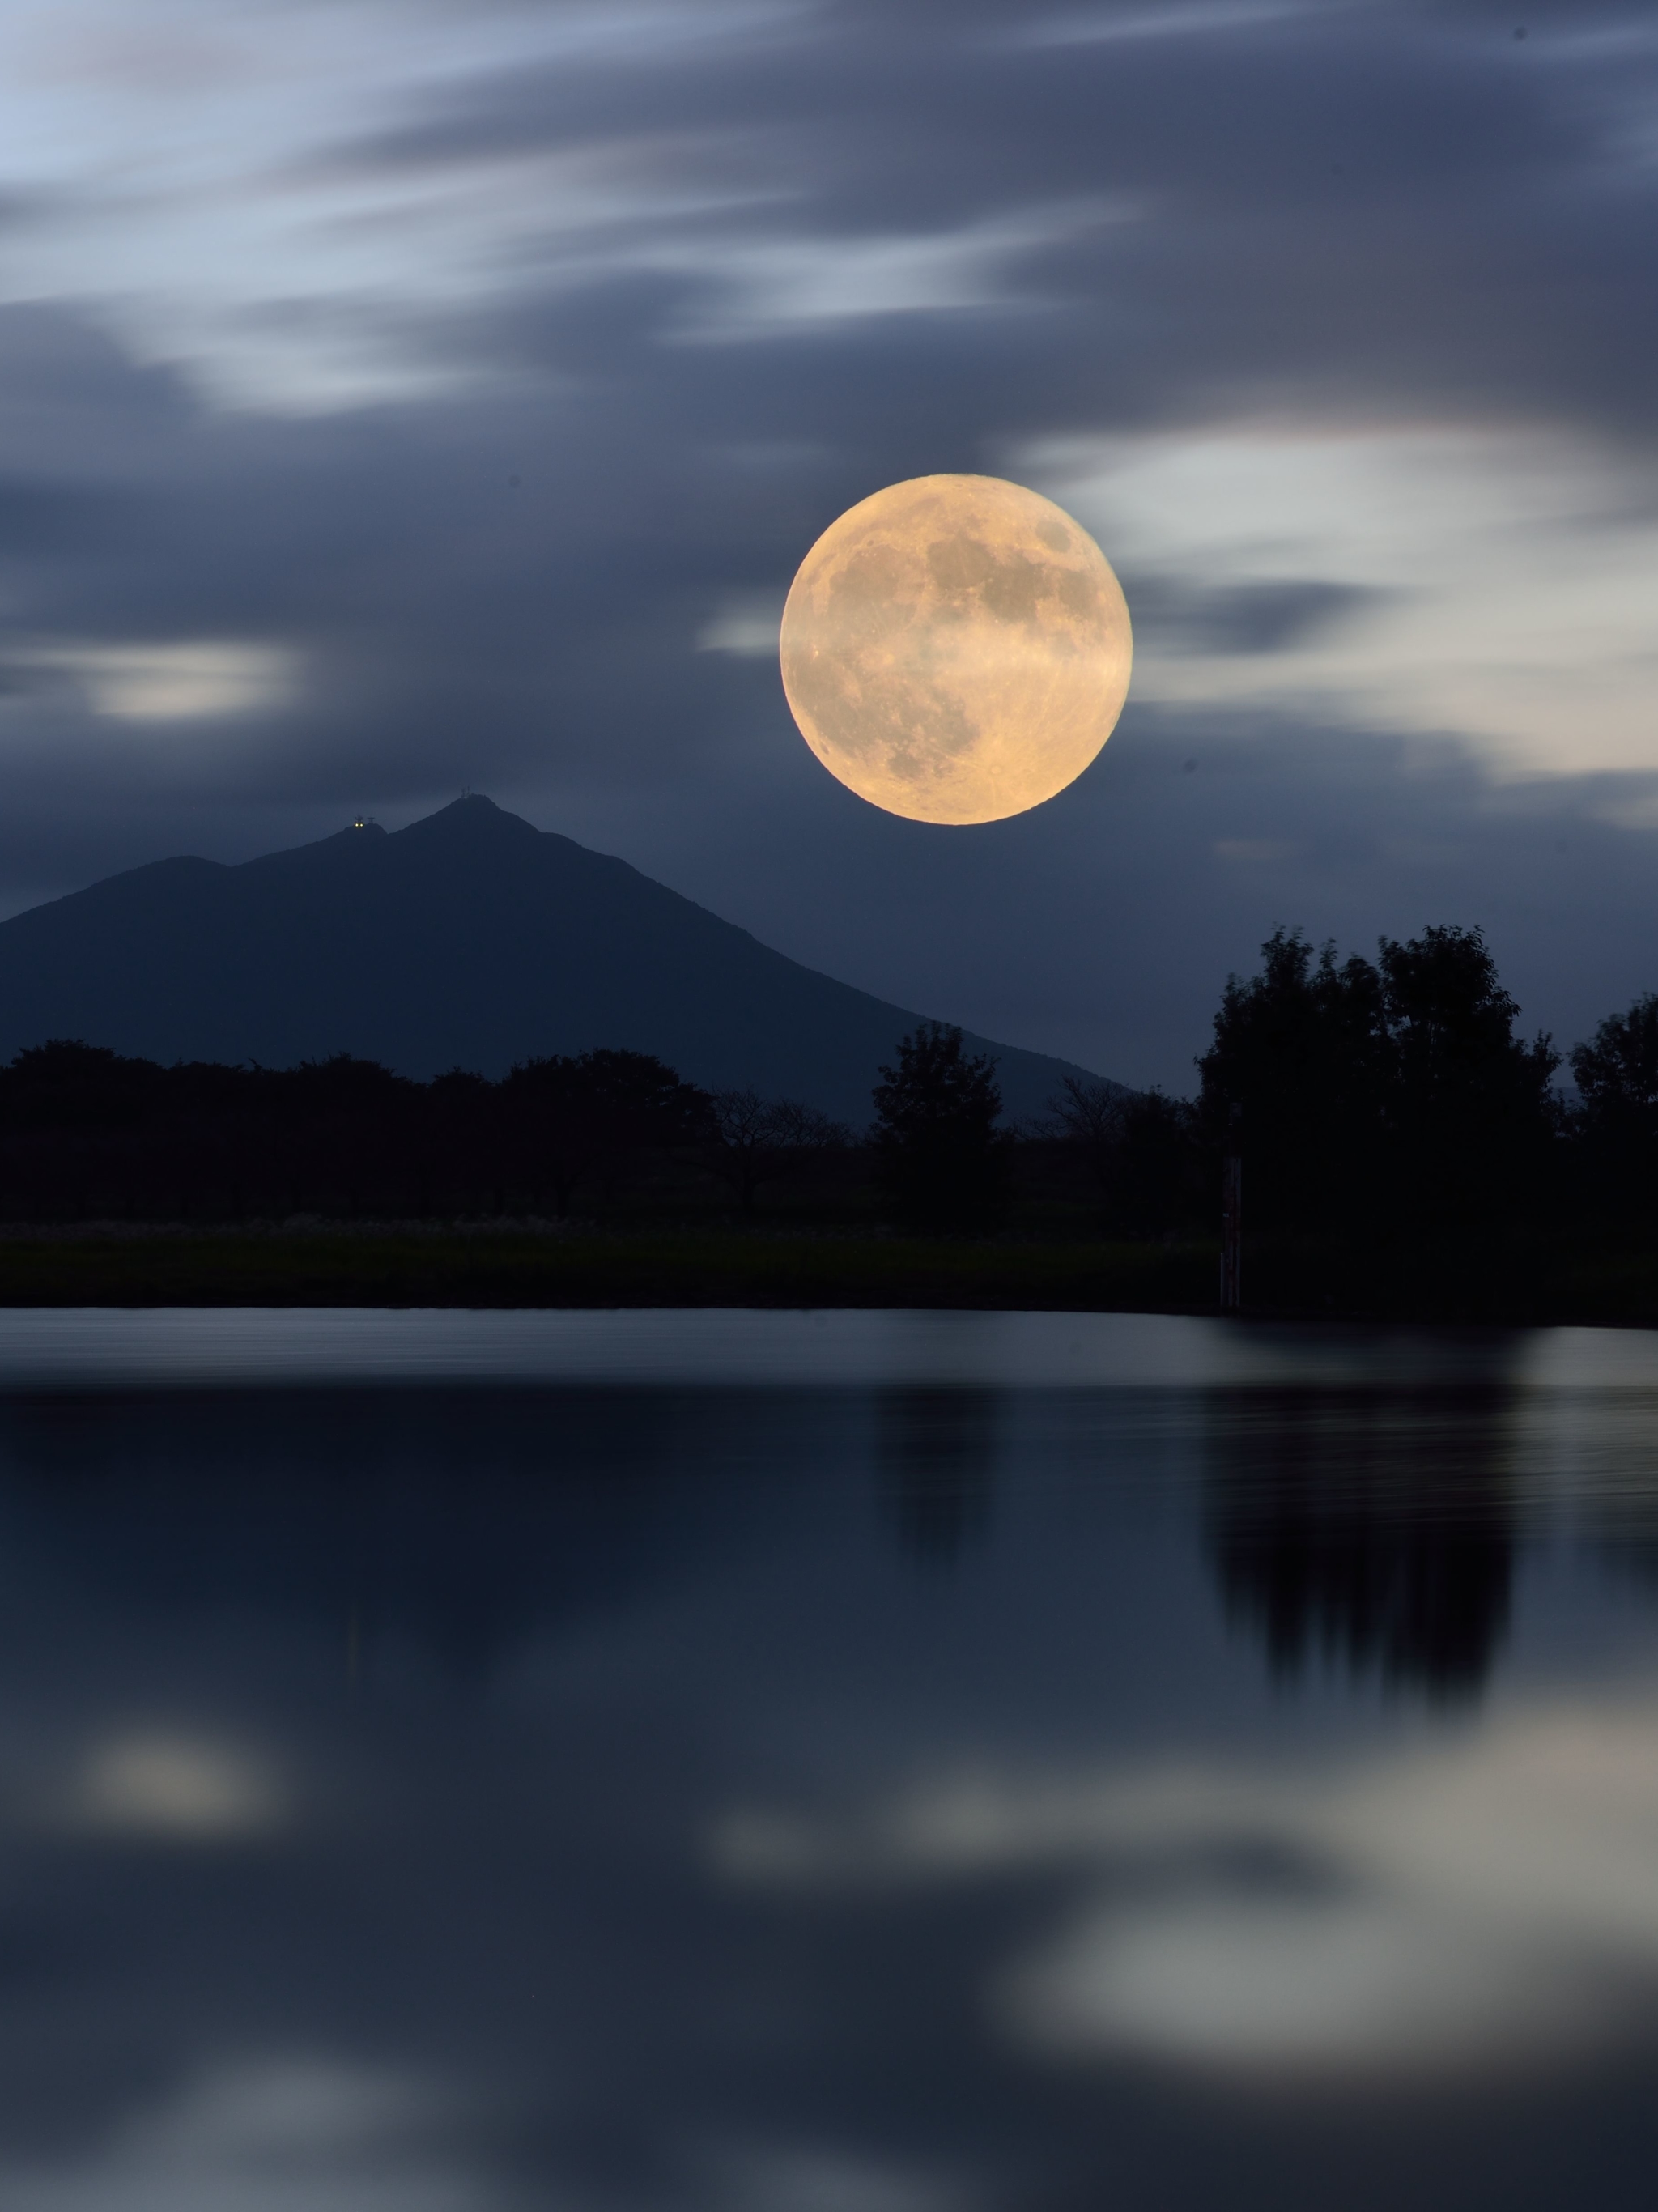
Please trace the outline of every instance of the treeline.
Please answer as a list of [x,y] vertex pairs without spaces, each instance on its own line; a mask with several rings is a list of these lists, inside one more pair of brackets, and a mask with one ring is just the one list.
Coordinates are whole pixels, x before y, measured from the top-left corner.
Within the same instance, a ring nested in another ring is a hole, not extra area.
[[[1191,1100],[1076,1079],[1034,1123],[1006,1127],[992,1060],[965,1051],[959,1030],[927,1023],[898,1042],[872,1095],[872,1124],[857,1134],[797,1101],[697,1087],[653,1056],[617,1048],[526,1060],[497,1082],[458,1070],[422,1084],[345,1054],[285,1070],[203,1064],[159,1065],[74,1041],[43,1043],[0,1069],[0,1220],[460,1218],[706,1214],[889,1223],[916,1231],[1209,1239],[1216,1233],[1223,1158],[1242,1155],[1246,1237],[1252,1243],[1412,1255],[1435,1243],[1495,1252],[1515,1237],[1587,1231],[1611,1245],[1658,1227],[1658,996],[1644,996],[1563,1059],[1546,1036],[1526,1037],[1480,932],[1440,926],[1406,943],[1383,939],[1374,962],[1280,929],[1264,945],[1259,973],[1228,981]],[[1304,1303],[1291,1269],[1282,1302]],[[1575,1096],[1556,1082],[1569,1060]],[[1340,1268],[1324,1279],[1348,1296]]]
[[[1092,1158],[1102,1214],[1128,1234],[1213,1224],[1222,1159],[1231,1150],[1242,1158],[1248,1233],[1374,1245],[1575,1225],[1611,1234],[1650,1230],[1658,1213],[1658,996],[1647,994],[1564,1056],[1546,1034],[1527,1037],[1480,931],[1443,925],[1405,943],[1382,939],[1376,961],[1313,946],[1300,931],[1279,930],[1262,946],[1260,972],[1227,982],[1193,1100],[1111,1094],[1104,1086],[1072,1084],[1054,1104],[1054,1127]],[[1569,1066],[1576,1096],[1555,1080]]]
[[620,1049],[529,1060],[496,1083],[459,1069],[424,1084],[344,1054],[284,1070],[201,1063],[161,1066],[76,1041],[53,1041],[23,1052],[0,1071],[0,1217],[18,1220],[272,1218],[303,1215],[393,1218],[513,1214],[556,1216],[604,1208],[659,1184],[710,1183],[747,1212],[767,1182],[820,1173],[847,1147],[848,1133],[806,1106],[744,1091],[702,1091],[653,1056]]
[[527,1060],[496,1082],[459,1069],[423,1083],[345,1054],[283,1070],[206,1063],[159,1064],[76,1041],[56,1040],[22,1052],[0,1071],[0,1219],[457,1218],[507,1215],[560,1218],[715,1206],[750,1218],[780,1188],[793,1200],[935,1233],[992,1230],[1004,1223],[1012,1182],[1012,1133],[999,1126],[1001,1102],[991,1061],[964,1052],[959,1030],[926,1023],[902,1041],[872,1096],[872,1124],[859,1136],[804,1103],[744,1089],[702,1090],[653,1056],[620,1048]]

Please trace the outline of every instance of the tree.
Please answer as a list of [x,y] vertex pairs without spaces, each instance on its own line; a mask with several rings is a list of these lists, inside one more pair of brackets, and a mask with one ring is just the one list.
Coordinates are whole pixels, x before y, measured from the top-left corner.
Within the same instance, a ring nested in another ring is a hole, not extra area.
[[504,1182],[501,1147],[503,1115],[501,1109],[507,1094],[510,1078],[495,1085],[477,1072],[453,1066],[434,1078],[427,1087],[421,1141],[414,1154],[411,1191],[416,1212],[423,1217],[434,1212],[459,1212],[477,1206],[480,1190],[495,1191]]
[[702,1125],[706,1097],[655,1056],[618,1048],[598,1048],[576,1056],[554,1055],[519,1063],[510,1071],[504,1085],[507,1110],[528,1152],[530,1179],[551,1181],[559,1216],[568,1215],[576,1188],[585,1181],[597,1181],[608,1195],[636,1155],[694,1139]]
[[1116,1182],[1110,1205],[1112,1225],[1133,1236],[1151,1236],[1184,1226],[1193,1211],[1196,1156],[1193,1111],[1187,1101],[1170,1098],[1157,1088],[1131,1095],[1123,1108]]
[[1597,1197],[1649,1215],[1658,1200],[1658,994],[1648,993],[1637,999],[1626,1012],[1600,1022],[1590,1042],[1576,1046],[1569,1057],[1581,1103],[1575,1121],[1585,1150],[1590,1182]]
[[1315,956],[1303,933],[1279,929],[1262,947],[1263,971],[1248,981],[1229,978],[1209,1052],[1201,1057],[1200,1121],[1211,1152],[1216,1155],[1232,1108],[1239,1107],[1253,1218],[1272,1225],[1338,1233],[1367,1221],[1426,1229],[1498,1218],[1544,1171],[1557,1120],[1549,1083],[1559,1059],[1546,1036],[1527,1042],[1513,1034],[1518,1006],[1502,985],[1480,931],[1436,925],[1406,944],[1382,939],[1376,965],[1354,955],[1340,964],[1328,943]]
[[1585,1112],[1594,1121],[1625,1126],[1645,1138],[1658,1137],[1658,995],[1649,992],[1637,998],[1626,1013],[1608,1018],[1599,1024],[1591,1042],[1576,1046],[1569,1057]]
[[709,1096],[706,1114],[708,1164],[714,1172],[731,1186],[744,1216],[751,1215],[759,1184],[785,1175],[810,1157],[847,1143],[849,1133],[843,1127],[802,1102],[782,1098],[768,1099],[751,1087],[716,1091]]
[[1035,1124],[1037,1135],[1057,1135],[1072,1145],[1085,1159],[1102,1200],[1108,1200],[1114,1185],[1123,1133],[1125,1094],[1120,1086],[1096,1079],[1066,1077],[1060,1091],[1047,1100],[1047,1121]]
[[1073,1146],[1086,1159],[1096,1182],[1107,1227],[1134,1236],[1154,1235],[1180,1224],[1191,1208],[1193,1153],[1192,1109],[1184,1101],[1169,1098],[1157,1088],[1139,1093],[1096,1079],[1068,1077],[1048,1104],[1048,1130]]
[[1315,952],[1302,932],[1278,929],[1261,947],[1262,970],[1254,978],[1229,977],[1214,1023],[1214,1042],[1198,1061],[1201,1081],[1197,1115],[1206,1149],[1218,1162],[1236,1107],[1246,1158],[1251,1214],[1284,1226],[1326,1231],[1349,1219],[1363,1173],[1372,1174],[1385,1123],[1389,1053],[1382,986],[1378,971],[1357,955],[1339,964],[1333,943]]
[[1379,950],[1392,1076],[1390,1108],[1400,1197],[1407,1213],[1434,1224],[1491,1219],[1512,1208],[1516,1192],[1540,1172],[1555,1124],[1550,1084],[1561,1059],[1545,1034],[1528,1043],[1512,1034],[1519,1006],[1500,984],[1495,963],[1480,931],[1440,925],[1404,945],[1383,938]]
[[1002,1099],[989,1056],[964,1054],[959,1028],[924,1022],[899,1042],[897,1067],[881,1066],[882,1083],[872,1091],[876,1117],[873,1136],[884,1190],[898,1217],[909,1225],[928,1231],[981,1229],[993,1225],[1005,1202],[1011,1168],[1011,1136],[997,1128]]

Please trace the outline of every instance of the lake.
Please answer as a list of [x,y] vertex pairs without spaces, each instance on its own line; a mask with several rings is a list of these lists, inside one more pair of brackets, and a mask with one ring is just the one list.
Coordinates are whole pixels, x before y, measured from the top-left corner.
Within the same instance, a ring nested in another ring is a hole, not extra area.
[[66,1312],[0,1313],[0,2202],[11,2212],[998,2212],[998,2208],[1648,2208],[1658,2128],[1658,1337],[1593,1330],[1433,1336],[1065,1314]]

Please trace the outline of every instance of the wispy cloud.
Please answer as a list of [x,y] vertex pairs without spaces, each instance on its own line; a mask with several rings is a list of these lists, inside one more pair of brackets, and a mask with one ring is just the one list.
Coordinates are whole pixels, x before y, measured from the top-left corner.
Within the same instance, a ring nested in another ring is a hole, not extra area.
[[[1472,738],[1503,771],[1564,775],[1658,768],[1658,471],[1588,441],[1526,428],[1265,422],[1209,427],[1103,445],[1036,447],[1026,459],[1031,474],[1070,505],[1157,591],[1187,593],[1193,618],[1143,642],[1136,666],[1137,696],[1173,707],[1267,705],[1305,717],[1339,714],[1357,725]],[[1212,649],[1204,633],[1204,598],[1248,606],[1247,594],[1304,594],[1316,578],[1312,620],[1257,650]]]
[[298,688],[294,654],[276,647],[223,641],[135,644],[101,643],[82,640],[0,647],[0,669],[66,679],[98,715],[122,722],[168,724],[222,720],[288,705]]

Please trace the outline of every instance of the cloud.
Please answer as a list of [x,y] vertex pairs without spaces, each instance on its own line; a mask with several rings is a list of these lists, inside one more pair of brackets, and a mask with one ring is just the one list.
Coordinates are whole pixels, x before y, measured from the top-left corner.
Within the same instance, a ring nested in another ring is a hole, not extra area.
[[730,1880],[798,1890],[1001,1880],[1044,1869],[1067,1869],[1098,1892],[1048,1937],[999,1970],[988,1995],[1009,2033],[1041,2050],[1073,2058],[1142,2057],[1248,2075],[1381,2080],[1459,2067],[1494,2068],[1600,2045],[1649,2012],[1658,1991],[1658,1913],[1650,1878],[1658,1826],[1658,1704],[1638,1696],[1624,1702],[1516,1705],[1476,1734],[1295,1772],[1217,1763],[1034,1783],[993,1771],[910,1790],[849,1828],[754,1814],[730,1817],[712,1838],[714,1860]]
[[1089,46],[1102,43],[1186,38],[1218,32],[1229,32],[1290,18],[1307,18],[1329,5],[1329,0],[1173,0],[1158,9],[1082,8],[1052,12],[1012,36],[1011,42],[1040,47]]
[[67,677],[78,686],[96,714],[119,721],[172,724],[228,717],[286,705],[295,689],[290,656],[270,647],[210,641],[131,646],[76,641],[13,647],[5,657],[10,670],[24,673],[33,671]]
[[[1208,398],[1227,384],[1439,398],[1458,383],[1481,404],[1546,383],[1555,404],[1605,404],[1594,376],[1617,374],[1626,404],[1643,410],[1645,386],[1617,344],[1649,325],[1649,153],[1637,129],[1643,74],[1658,64],[1633,6],[1572,10],[1570,38],[1542,21],[1523,56],[1484,9],[1255,6],[1026,11],[913,4],[434,9],[404,0],[239,11],[189,0],[151,11],[141,33],[106,0],[11,11],[0,118],[14,189],[35,210],[0,252],[0,289],[16,298],[94,301],[154,355],[191,362],[214,390],[264,404],[313,406],[452,387],[489,365],[491,305],[557,301],[622,269],[701,276],[708,313],[753,333],[756,298],[774,315],[937,311],[981,303],[1029,325],[1025,404],[1041,412],[1071,382],[1055,348],[1095,345],[1094,386],[1108,414]],[[1122,234],[1100,213],[1128,206],[1139,218]],[[1587,290],[1580,254],[1592,234],[1599,248]]]
[[993,218],[964,228],[896,235],[766,240],[750,244],[721,242],[712,255],[707,247],[642,255],[642,266],[669,270],[677,266],[709,279],[700,311],[669,330],[673,337],[695,337],[727,343],[794,325],[823,326],[872,317],[926,314],[1005,306],[1018,289],[1018,261],[1102,222],[1133,220],[1134,210],[1100,204],[1030,210],[1022,216]]
[[[1304,715],[1337,712],[1366,726],[1462,735],[1509,772],[1578,774],[1658,767],[1658,476],[1606,449],[1538,429],[1261,422],[1168,433],[1106,446],[1032,452],[1030,472],[1151,581],[1197,611],[1138,655],[1136,694],[1169,706],[1264,704]],[[1206,650],[1189,651],[1193,628]]]
[[741,658],[774,660],[778,654],[782,600],[776,593],[753,593],[728,596],[695,635],[698,650],[721,652]]

